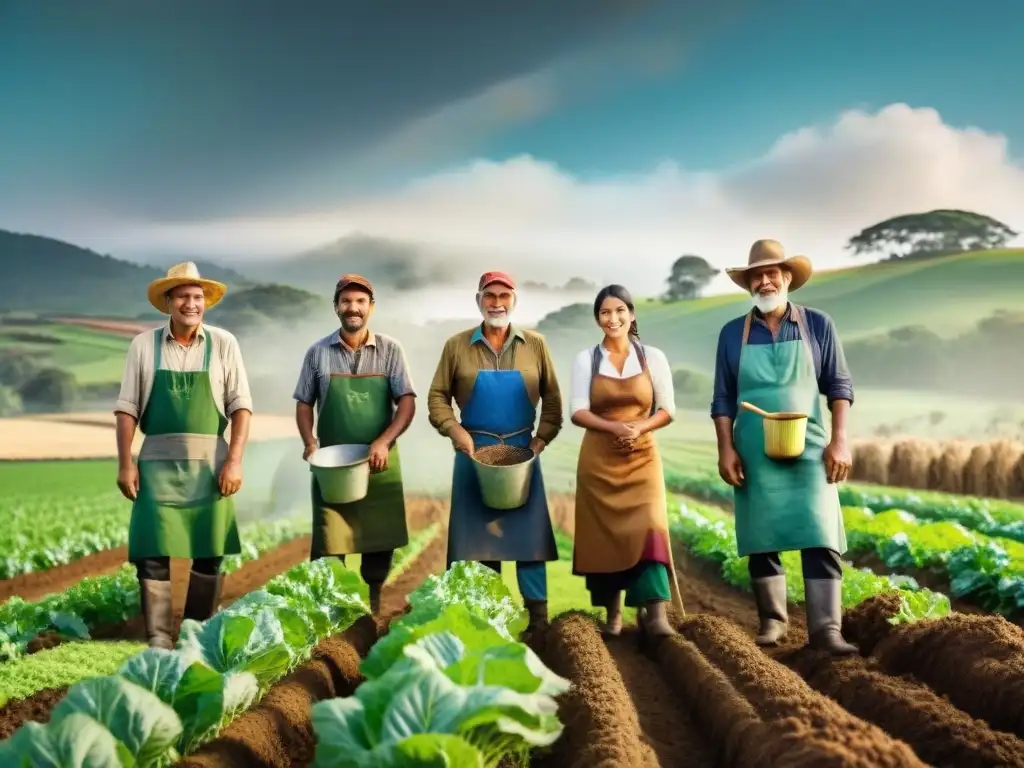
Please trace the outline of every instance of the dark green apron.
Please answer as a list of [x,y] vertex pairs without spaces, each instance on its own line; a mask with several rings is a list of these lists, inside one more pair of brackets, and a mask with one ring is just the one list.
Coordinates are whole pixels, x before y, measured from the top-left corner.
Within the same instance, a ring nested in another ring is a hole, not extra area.
[[808,414],[805,451],[798,459],[777,461],[765,455],[763,418],[740,407],[735,421],[734,441],[744,467],[745,481],[734,493],[736,535],[739,556],[827,547],[841,554],[846,551],[846,539],[837,485],[828,483],[822,453],[829,440],[822,417],[821,400],[804,314],[798,306],[791,305],[801,336],[799,340],[760,345],[747,344],[753,314],[747,316],[744,327],[739,365],[737,402],[747,401],[769,412],[799,412]]
[[194,559],[241,553],[233,499],[220,496],[218,477],[229,448],[223,436],[229,421],[219,411],[214,401],[209,372],[213,341],[211,335],[206,334],[203,370],[191,372],[173,371],[161,368],[161,352],[164,328],[155,331],[155,370],[152,391],[138,425],[145,436],[138,460],[139,492],[132,509],[128,546],[129,560],[160,556]]
[[[368,492],[366,498],[347,504],[329,504],[322,499],[315,476],[312,481],[313,528],[311,555],[313,559],[328,555],[375,552],[395,549],[408,543],[408,537],[402,476],[397,443],[389,449],[387,470],[370,475]],[[342,444],[370,444],[386,430],[393,420],[392,401],[388,380],[384,375],[342,375],[332,374],[326,398],[318,416],[317,433],[321,448]]]

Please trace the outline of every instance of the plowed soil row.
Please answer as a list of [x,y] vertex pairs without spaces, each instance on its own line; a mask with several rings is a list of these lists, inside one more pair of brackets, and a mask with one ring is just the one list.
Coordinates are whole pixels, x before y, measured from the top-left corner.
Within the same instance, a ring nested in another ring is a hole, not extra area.
[[391,621],[407,608],[406,598],[430,573],[441,571],[445,567],[446,534],[442,531],[393,584],[386,587],[382,595],[381,622],[377,626],[368,618],[359,621],[344,633],[321,642],[312,659],[272,687],[259,703],[235,720],[215,739],[176,765],[189,768],[285,768],[311,763],[315,750],[315,737],[311,722],[311,706],[318,701],[351,695],[362,680],[358,669],[359,663]]
[[119,547],[83,557],[66,564],[40,571],[20,575],[0,581],[0,603],[15,595],[27,601],[36,601],[50,594],[65,590],[87,577],[97,576],[112,573],[127,561],[127,547]]

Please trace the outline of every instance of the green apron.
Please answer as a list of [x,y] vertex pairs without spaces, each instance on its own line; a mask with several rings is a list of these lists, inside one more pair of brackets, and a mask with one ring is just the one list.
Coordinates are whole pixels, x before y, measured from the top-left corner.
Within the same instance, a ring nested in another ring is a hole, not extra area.
[[823,458],[823,451],[828,442],[807,327],[802,310],[797,305],[790,305],[801,335],[799,340],[760,345],[747,344],[753,313],[747,316],[744,326],[738,374],[738,402],[747,401],[769,412],[799,412],[808,414],[805,451],[798,459],[774,460],[765,455],[763,417],[739,407],[734,427],[734,442],[743,464],[745,480],[734,492],[735,520],[738,554],[769,553],[826,547],[842,554],[846,549],[846,539],[837,485],[828,483]]
[[[401,466],[396,442],[388,452],[388,467],[384,472],[370,474],[368,495],[359,501],[346,504],[329,504],[322,499],[316,478],[312,478],[313,523],[311,557],[392,550],[408,544],[408,537]],[[393,420],[392,400],[387,377],[380,375],[344,375],[332,374],[327,394],[318,417],[317,434],[321,448],[341,444],[370,444],[380,436]]]
[[145,436],[138,459],[139,491],[132,509],[129,531],[128,556],[130,561],[159,556],[191,559],[215,557],[241,553],[233,499],[222,497],[219,490],[219,473],[229,448],[223,437],[228,421],[215,404],[209,373],[213,337],[206,335],[203,369],[192,373],[161,369],[161,352],[164,328],[155,331],[155,362],[153,388],[138,425]]

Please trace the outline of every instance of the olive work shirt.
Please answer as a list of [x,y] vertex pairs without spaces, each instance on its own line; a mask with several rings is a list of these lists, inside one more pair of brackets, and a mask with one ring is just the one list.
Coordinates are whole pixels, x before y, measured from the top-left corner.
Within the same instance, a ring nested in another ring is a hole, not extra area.
[[478,371],[484,370],[517,370],[521,373],[530,402],[535,407],[541,402],[540,418],[535,435],[549,445],[561,430],[563,419],[562,399],[554,365],[544,337],[537,332],[520,329],[511,324],[506,341],[500,351],[493,350],[484,337],[481,325],[458,333],[446,340],[428,395],[428,418],[431,425],[441,434],[447,436],[449,428],[459,423],[452,406],[453,399],[460,409],[464,408],[472,393]]

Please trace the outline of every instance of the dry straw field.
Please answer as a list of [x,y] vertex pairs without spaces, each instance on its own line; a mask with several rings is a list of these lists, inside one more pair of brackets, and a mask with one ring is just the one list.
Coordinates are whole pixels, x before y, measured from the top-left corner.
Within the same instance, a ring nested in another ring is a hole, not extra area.
[[1024,445],[1015,441],[1003,440],[984,442],[957,440],[943,442],[913,438],[890,441],[866,441],[854,445],[854,464],[851,480],[909,488],[1005,499],[1024,499]]

